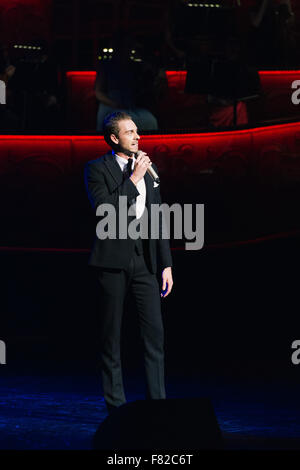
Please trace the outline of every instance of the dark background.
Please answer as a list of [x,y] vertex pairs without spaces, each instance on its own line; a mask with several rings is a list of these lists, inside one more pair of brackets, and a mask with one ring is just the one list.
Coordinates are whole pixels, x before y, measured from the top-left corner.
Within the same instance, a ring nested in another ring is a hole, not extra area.
[[[212,176],[193,177],[193,162],[189,161],[187,152],[185,163],[191,170],[173,181],[166,171],[162,179],[162,194],[167,202],[205,203],[205,246],[200,252],[187,252],[172,242],[174,261],[174,291],[162,302],[166,334],[167,369],[173,374],[218,374],[230,377],[288,378],[298,381],[299,370],[291,362],[291,344],[299,335],[298,300],[299,232],[299,175],[292,170],[291,181],[277,181],[276,174],[281,175],[281,167],[274,174],[272,161],[262,177],[252,168],[248,174],[240,165],[235,173],[234,157],[228,166],[219,166]],[[22,166],[11,165],[8,172],[4,167],[4,149],[1,154],[4,170],[1,175],[1,311],[0,336],[7,344],[7,371],[94,372],[97,368],[97,319],[100,312],[95,281],[87,263],[94,232],[93,220],[82,181],[83,160],[90,160],[90,154],[86,154],[78,167],[71,165],[71,171],[64,170],[62,177],[58,177],[52,167],[39,169],[39,152],[35,163],[27,173]],[[10,2],[0,1],[1,41],[7,43],[17,69],[20,59],[13,44],[45,40],[58,70],[58,94],[61,105],[62,120],[56,132],[64,134],[66,91],[65,72],[69,70],[94,70],[97,64],[97,55],[112,33],[122,26],[159,51],[165,29],[164,16],[167,3],[155,2],[77,0]],[[202,16],[202,42],[206,41],[208,33],[216,38],[231,36],[233,26],[239,35],[246,31],[242,18],[234,18],[243,10],[237,10],[235,2],[224,2],[224,21],[212,16],[207,19],[215,26],[209,32]],[[142,365],[134,308],[127,308],[123,334],[124,364],[130,370],[140,370]],[[180,24],[171,19],[171,28],[176,47],[182,47],[184,41],[190,40],[191,23]],[[182,69],[183,63],[170,51],[164,64],[167,69]],[[6,162],[12,162],[16,152],[13,137],[11,147],[5,154]],[[282,69],[300,66],[296,54],[289,63],[282,64]],[[292,1],[295,14],[295,36],[297,40],[298,5]],[[290,147],[287,155],[297,163],[299,154]],[[279,151],[282,158],[285,154],[286,148],[275,149],[275,163]],[[53,133],[53,129],[44,128],[40,133]],[[21,142],[17,152],[23,151]],[[291,134],[296,143],[297,135]],[[33,129],[24,132],[34,134]],[[164,130],[160,139],[164,142]],[[242,164],[238,156],[237,165]]]

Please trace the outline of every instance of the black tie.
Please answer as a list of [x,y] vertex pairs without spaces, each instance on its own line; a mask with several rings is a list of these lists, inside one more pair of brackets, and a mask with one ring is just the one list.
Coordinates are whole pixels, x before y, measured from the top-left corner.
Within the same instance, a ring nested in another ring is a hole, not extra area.
[[125,176],[129,178],[131,176],[132,170],[132,164],[133,160],[134,159],[130,158],[129,157],[128,162],[125,166],[124,171]]

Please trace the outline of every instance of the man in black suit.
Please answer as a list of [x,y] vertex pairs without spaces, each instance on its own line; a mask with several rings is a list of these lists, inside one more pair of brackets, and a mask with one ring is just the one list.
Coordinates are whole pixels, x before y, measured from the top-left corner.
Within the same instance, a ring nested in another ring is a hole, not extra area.
[[[105,140],[111,146],[112,151],[93,161],[88,162],[85,168],[85,181],[89,198],[95,210],[105,204],[110,204],[116,212],[116,237],[97,236],[92,251],[89,264],[97,268],[97,275],[100,286],[101,309],[100,350],[102,386],[105,401],[109,412],[126,402],[123,386],[120,351],[120,343],[121,323],[125,297],[128,292],[133,293],[138,313],[140,330],[143,342],[147,389],[147,397],[151,399],[165,399],[164,368],[164,333],[161,313],[160,296],[165,297],[171,292],[173,284],[172,273],[172,261],[169,240],[163,239],[160,226],[159,237],[152,240],[150,234],[147,239],[139,236],[136,240],[129,236],[123,237],[119,236],[119,216],[121,209],[121,200],[126,201],[128,211],[127,229],[131,222],[146,216],[151,228],[151,204],[161,204],[160,189],[147,172],[152,163],[146,153],[138,150],[139,135],[135,124],[127,113],[115,112],[104,119],[103,127]],[[158,269],[162,269],[162,291],[160,295],[156,274]]]

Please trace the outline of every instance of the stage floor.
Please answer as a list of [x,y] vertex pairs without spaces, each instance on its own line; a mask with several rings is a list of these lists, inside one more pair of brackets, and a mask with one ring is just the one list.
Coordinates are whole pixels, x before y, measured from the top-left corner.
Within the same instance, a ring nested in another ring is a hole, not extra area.
[[[93,436],[97,428],[107,415],[103,399],[99,390],[97,377],[80,375],[76,376],[38,376],[13,375],[3,377],[0,393],[0,409],[1,449],[91,449]],[[300,449],[300,428],[299,385],[282,383],[244,382],[227,382],[220,378],[205,378],[171,377],[167,382],[167,398],[209,397],[212,401],[217,419],[223,435],[226,449],[269,450]],[[125,383],[127,391],[127,400],[131,401],[143,399],[142,382],[138,376],[131,376]]]

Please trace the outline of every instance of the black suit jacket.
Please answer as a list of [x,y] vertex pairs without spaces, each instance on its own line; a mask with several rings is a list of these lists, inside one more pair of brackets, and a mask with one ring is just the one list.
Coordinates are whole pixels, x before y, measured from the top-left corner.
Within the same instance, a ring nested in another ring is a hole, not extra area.
[[[113,153],[110,152],[95,160],[88,162],[85,167],[85,181],[86,187],[91,204],[95,210],[100,204],[107,203],[113,204],[116,209],[117,215],[116,219],[117,223],[117,239],[111,239],[107,238],[103,240],[96,237],[92,250],[89,262],[89,265],[108,268],[123,269],[128,268],[130,260],[133,255],[135,241],[129,237],[122,239],[118,239],[118,220],[119,196],[127,196],[128,207],[134,202],[139,193],[135,185],[129,178],[125,178]],[[161,204],[160,186],[154,187],[152,178],[146,173],[144,177],[146,188],[146,205],[148,212],[149,236],[148,240],[144,243],[148,252],[149,268],[152,273],[156,273],[158,268],[163,269],[168,266],[172,266],[172,260],[169,240],[163,239],[160,235],[159,239],[151,239],[151,204]],[[128,225],[133,218],[128,217]],[[154,169],[157,170],[154,164],[153,165]]]

